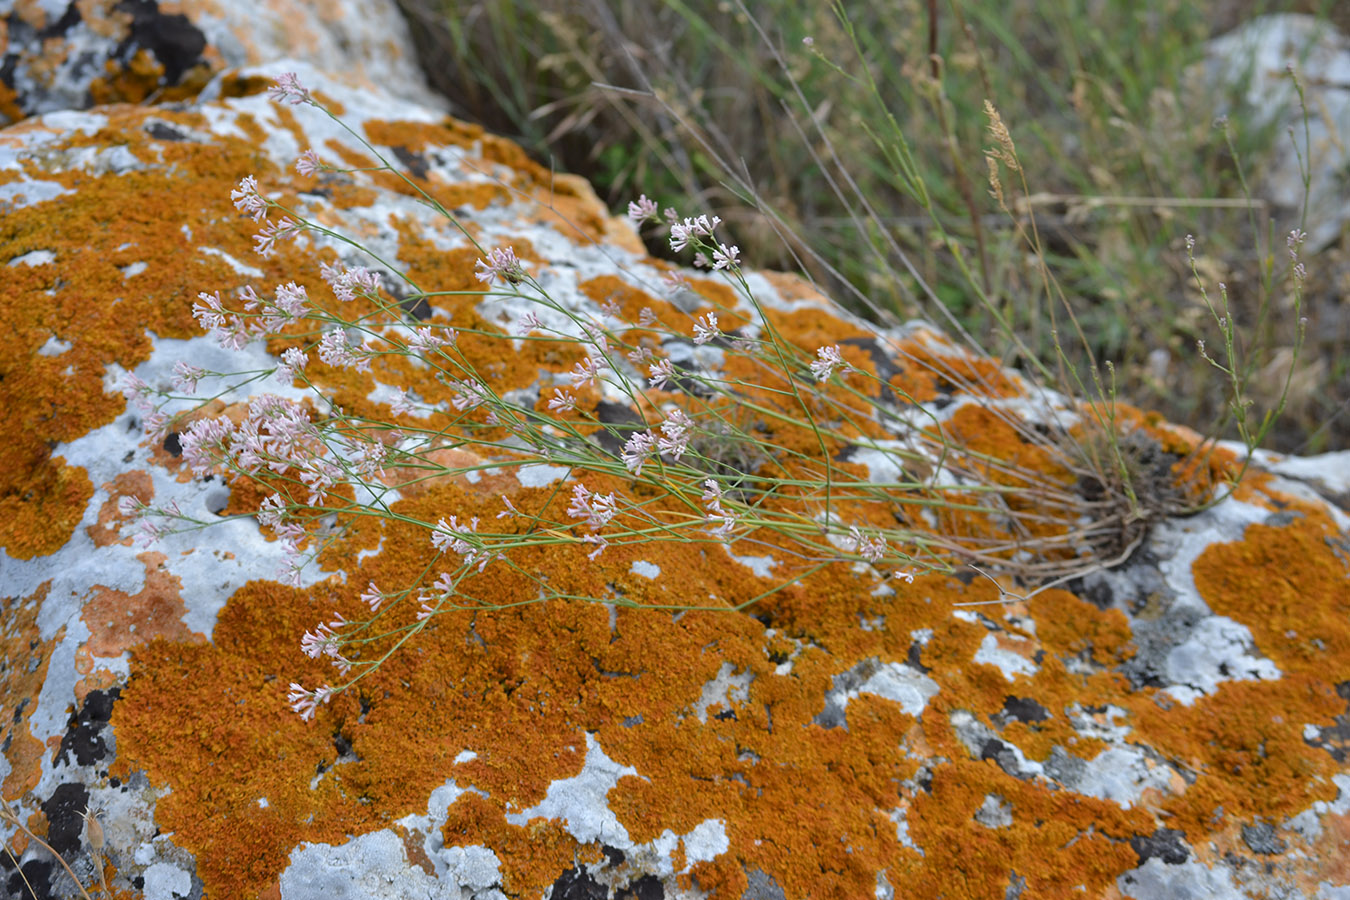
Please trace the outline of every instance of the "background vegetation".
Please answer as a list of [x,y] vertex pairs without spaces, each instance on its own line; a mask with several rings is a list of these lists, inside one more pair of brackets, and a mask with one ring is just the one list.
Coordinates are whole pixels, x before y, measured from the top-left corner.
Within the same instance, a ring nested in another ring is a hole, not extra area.
[[[1211,293],[1225,282],[1254,401],[1262,409],[1278,403],[1294,348],[1296,325],[1288,297],[1263,290],[1269,263],[1284,264],[1283,239],[1272,240],[1267,206],[1247,203],[1245,190],[1285,131],[1251,127],[1252,111],[1205,88],[1196,68],[1206,40],[1264,12],[1309,11],[1350,29],[1350,10],[1329,0],[1296,3],[1243,0],[892,0],[884,4],[847,3],[847,22],[827,5],[781,0],[580,0],[402,0],[431,82],[453,102],[455,113],[517,140],[541,161],[588,177],[616,212],[642,192],[686,215],[720,214],[747,264],[804,271],[841,302],[876,316],[925,317],[967,329],[986,350],[1025,367],[1028,354],[1057,363],[1051,322],[1058,320],[1063,361],[1080,372],[1112,362],[1119,396],[1202,431],[1223,430],[1230,386],[1195,349],[1198,339],[1218,340],[1187,259],[1185,235],[1197,236],[1197,268]],[[1275,449],[1308,453],[1350,446],[1350,362],[1343,285],[1350,274],[1343,252],[1335,247],[1308,261],[1303,311],[1312,323],[1290,387],[1284,420],[1265,443]],[[1016,144],[1030,196],[1010,197],[1007,213],[991,197],[983,152],[991,145],[984,100],[997,107]],[[1070,339],[1056,295],[1062,291],[1083,333]],[[887,116],[910,145],[907,163],[887,137]],[[1029,252],[1024,231],[1034,217],[1042,244],[1041,258]],[[1042,258],[1054,274],[1054,285],[1042,279]],[[1280,234],[1298,220],[1285,210]]]

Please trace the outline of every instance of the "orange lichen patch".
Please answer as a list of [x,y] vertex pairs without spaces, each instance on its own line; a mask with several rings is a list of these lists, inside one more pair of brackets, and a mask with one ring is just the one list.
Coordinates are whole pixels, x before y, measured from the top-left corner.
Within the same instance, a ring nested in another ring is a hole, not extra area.
[[818,347],[842,343],[852,339],[871,341],[875,335],[823,309],[806,308],[789,312],[767,309],[766,316],[773,327],[790,343],[800,348],[813,358]]
[[[691,290],[711,302],[713,309],[721,316],[726,312],[733,310],[738,307],[738,296],[736,290],[726,283],[709,279],[685,277],[685,282]],[[718,323],[723,331],[732,330],[740,326],[744,322],[723,321]]]
[[120,473],[110,482],[105,482],[101,487],[110,496],[100,508],[97,522],[87,527],[87,532],[96,547],[103,547],[115,544],[130,545],[133,539],[119,537],[122,528],[129,520],[118,511],[118,503],[122,497],[133,497],[147,505],[154,497],[153,483],[149,474],[139,469]]
[[132,103],[141,103],[159,88],[164,76],[164,67],[154,56],[142,48],[128,62],[125,67],[110,59],[105,62],[105,75],[92,80],[89,85],[90,97],[95,105],[104,106],[119,102]]
[[480,126],[447,117],[441,124],[370,120],[364,125],[367,136],[372,143],[388,146],[405,146],[413,150],[434,146],[455,145],[475,151],[487,162],[500,164],[519,173],[523,181],[543,186],[549,185],[551,174],[549,170],[530,159],[527,153],[515,143],[487,132]]
[[86,505],[93,495],[94,488],[83,467],[63,465],[61,457],[39,462],[17,478],[6,479],[0,476],[0,528],[0,545],[14,558],[25,560],[53,553],[67,542],[82,518]]
[[1194,846],[1202,845],[1217,825],[1217,811],[1246,825],[1258,819],[1278,822],[1311,806],[1314,801],[1331,801],[1337,793],[1330,776],[1341,770],[1329,754],[1303,741],[1304,725],[1331,725],[1335,715],[1344,711],[1344,703],[1330,686],[1311,675],[1286,673],[1276,682],[1243,681],[1222,683],[1215,694],[1201,698],[1189,707],[1174,704],[1167,710],[1154,703],[1135,703],[1133,711],[1138,733],[1150,746],[1194,772],[1198,778],[1181,796],[1168,799],[1163,807]]
[[1035,616],[1037,638],[1047,651],[1061,657],[1069,657],[1088,652],[1096,663],[1103,666],[1118,665],[1134,655],[1131,630],[1128,619],[1122,611],[1116,609],[1102,610],[1064,590],[1048,590],[1036,595],[1031,602],[1031,610]]
[[512,492],[519,484],[513,473],[488,468],[478,472],[476,480],[470,477],[469,472],[488,465],[488,460],[470,451],[458,448],[441,448],[419,453],[419,459],[432,468],[414,467],[391,467],[386,469],[381,480],[390,486],[399,488],[401,495],[410,499],[422,496],[430,490],[453,482],[467,490],[478,491],[487,496],[496,496]]
[[484,845],[493,849],[501,863],[502,887],[511,897],[535,897],[543,895],[561,873],[576,865],[582,848],[556,821],[535,818],[522,826],[510,825],[505,818],[506,809],[499,803],[476,792],[466,792],[450,806],[442,834],[446,847]]
[[14,123],[25,117],[18,102],[19,96],[13,88],[0,81],[0,116],[4,117],[8,123]]
[[1283,527],[1255,524],[1248,526],[1242,541],[1210,545],[1191,566],[1198,590],[1216,614],[1229,616],[1251,628],[1256,647],[1283,671],[1312,673],[1332,684],[1350,680],[1350,572],[1346,559],[1336,554],[1334,544],[1341,536],[1327,521],[1300,518]]
[[88,695],[95,691],[106,691],[120,684],[123,678],[119,673],[106,669],[100,669],[92,672],[76,682],[74,688],[74,695],[77,704],[83,705]]
[[1335,794],[1330,776],[1340,769],[1326,749],[1308,744],[1303,737],[1305,725],[1328,726],[1346,709],[1334,686],[1350,680],[1350,586],[1347,582],[1347,565],[1332,546],[1337,534],[1322,520],[1302,517],[1285,526],[1250,525],[1241,541],[1210,545],[1191,566],[1198,590],[1214,612],[1240,621],[1251,629],[1256,647],[1280,668],[1283,676],[1276,682],[1247,681],[1224,683],[1214,695],[1201,698],[1192,706],[1134,703],[1135,726],[1148,743],[1197,773],[1199,779],[1181,796],[1167,801],[1165,807],[1194,844],[1215,828],[1214,811],[1222,806],[1225,815],[1244,825],[1258,819],[1277,822]]
[[80,14],[80,21],[95,34],[101,37],[120,39],[126,37],[127,31],[133,20],[132,15],[113,6],[105,0],[75,0],[74,5]]
[[157,638],[187,642],[206,639],[199,633],[190,631],[181,621],[186,609],[181,594],[182,582],[164,567],[165,557],[163,553],[145,552],[137,556],[145,568],[145,584],[139,592],[132,594],[98,585],[91,586],[92,598],[82,605],[81,618],[92,633],[86,645],[96,657],[117,657],[130,648]]
[[0,795],[6,801],[17,800],[38,784],[44,746],[31,734],[28,721],[36,708],[53,650],[62,638],[64,631],[48,641],[42,640],[36,619],[51,585],[47,581],[26,598],[0,597],[0,694],[6,705],[0,739],[10,770],[0,785]]
[[960,392],[982,397],[1001,398],[1020,396],[1026,392],[998,360],[968,352],[952,345],[944,338],[930,338],[925,340],[923,336],[933,334],[925,330],[900,343],[896,349],[897,361],[909,368],[932,374],[939,392]]
[[[1099,896],[1125,871],[1137,865],[1137,857],[1126,840],[1133,835],[1153,831],[1152,817],[1138,810],[1125,811],[1115,804],[1063,791],[1054,792],[1003,773],[993,762],[958,759],[934,769],[930,791],[915,795],[909,820],[910,836],[925,854],[919,859],[909,855],[887,874],[898,896],[956,896],[976,898],[1003,896],[1012,872],[1025,879],[1027,896],[1039,897]],[[989,794],[1001,797],[1011,808],[1012,826],[987,828],[973,818]]]
[[[24,559],[56,549],[68,539],[93,489],[83,473],[50,460],[51,444],[76,438],[116,417],[126,406],[120,394],[103,392],[103,372],[113,362],[129,369],[147,357],[151,346],[146,329],[165,337],[186,337],[197,332],[189,300],[205,285],[229,289],[242,279],[222,257],[197,252],[202,241],[241,259],[250,255],[252,225],[231,207],[228,193],[241,176],[257,168],[254,148],[242,140],[226,138],[205,147],[194,142],[159,142],[171,169],[90,176],[82,172],[39,172],[39,177],[69,186],[74,193],[7,213],[0,231],[0,258],[9,259],[41,249],[55,254],[56,263],[9,268],[0,324],[16,344],[0,363],[0,404],[13,422],[0,465],[0,542]],[[104,110],[109,122],[97,138],[102,144],[148,145],[141,126],[149,115],[190,124],[199,117],[159,110],[114,106]],[[279,250],[268,269],[277,274],[305,270],[302,253],[289,245]],[[53,333],[73,345],[58,358],[39,356],[36,352]],[[133,263],[146,263],[146,269],[129,280],[122,270]],[[181,202],[185,193],[208,199],[187,208]],[[72,146],[90,138],[72,134],[63,139]]]
[[683,320],[683,315],[665,300],[657,299],[615,275],[602,275],[580,283],[577,288],[601,307],[612,303],[618,307],[619,317],[630,322],[637,322],[645,309],[650,309],[658,320],[678,314]]
[[1309,856],[1315,863],[1309,875],[1306,894],[1313,897],[1321,882],[1328,882],[1338,885],[1350,883],[1350,815],[1330,813],[1320,819],[1322,833],[1309,849]]
[[784,300],[790,302],[806,300],[829,307],[830,301],[811,282],[797,274],[771,271],[762,271],[761,276],[770,283]]

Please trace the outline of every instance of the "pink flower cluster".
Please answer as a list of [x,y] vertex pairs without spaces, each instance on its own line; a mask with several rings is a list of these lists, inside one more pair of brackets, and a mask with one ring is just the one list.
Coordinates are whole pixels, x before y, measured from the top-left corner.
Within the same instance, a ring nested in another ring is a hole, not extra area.
[[705,490],[701,498],[704,502],[708,523],[714,526],[713,533],[720,537],[728,537],[737,525],[737,516],[723,506],[724,496],[721,484],[712,479],[707,479],[703,482]]
[[661,424],[659,436],[652,431],[636,432],[629,437],[621,453],[621,458],[628,470],[635,476],[640,476],[642,468],[651,457],[661,453],[668,454],[674,462],[679,462],[686,451],[694,432],[694,422],[681,409],[673,409],[667,416],[666,420]]
[[481,540],[475,535],[479,520],[475,516],[466,526],[461,526],[456,516],[451,515],[448,522],[441,517],[431,535],[431,543],[440,552],[451,552],[461,556],[463,565],[467,568],[477,567],[480,573],[492,560],[501,558],[501,554],[495,553],[477,545]]
[[858,554],[868,561],[874,563],[879,561],[885,556],[887,549],[887,542],[881,536],[865,536],[855,525],[849,528],[849,534],[844,540],[845,545],[850,551]]
[[611,521],[617,512],[617,500],[614,493],[603,495],[593,492],[581,484],[575,484],[573,488],[572,502],[567,511],[573,518],[585,519],[592,532],[598,532]]
[[350,267],[321,263],[320,270],[321,277],[328,283],[337,299],[342,302],[350,302],[358,295],[369,297],[376,297],[380,284],[380,273],[361,266]]
[[810,369],[814,377],[820,382],[826,381],[832,376],[836,369],[849,370],[851,366],[842,358],[842,351],[839,345],[818,347],[817,354],[817,359],[810,364]]
[[499,279],[514,285],[520,283],[526,276],[523,266],[511,247],[491,250],[486,259],[480,259],[476,264],[476,275],[478,279],[490,285]]
[[241,350],[249,341],[278,333],[288,324],[305,318],[309,314],[308,298],[304,288],[292,282],[276,287],[273,301],[269,301],[259,297],[250,285],[239,291],[247,317],[226,309],[218,290],[210,294],[201,291],[193,308],[194,317],[213,339],[226,349]]

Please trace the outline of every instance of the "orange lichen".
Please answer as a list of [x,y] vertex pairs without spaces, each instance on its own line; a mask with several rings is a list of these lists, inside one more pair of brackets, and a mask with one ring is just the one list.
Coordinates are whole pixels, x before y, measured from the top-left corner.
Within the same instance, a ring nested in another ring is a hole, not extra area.
[[42,640],[36,620],[52,584],[46,581],[32,595],[22,598],[0,596],[0,696],[6,700],[4,730],[0,732],[0,743],[10,770],[0,785],[0,794],[6,802],[16,800],[38,785],[44,746],[31,732],[28,723],[36,708],[54,648],[61,640],[64,630],[49,641]]
[[6,495],[0,496],[0,545],[15,559],[27,560],[55,552],[67,542],[83,516],[84,509],[95,491],[83,467],[64,465],[58,457],[34,463],[27,472],[9,473],[9,478],[0,477],[0,490],[7,488]]
[[145,584],[139,592],[132,594],[95,584],[90,589],[92,597],[82,605],[81,617],[91,634],[86,646],[96,657],[117,657],[127,650],[156,638],[185,642],[206,639],[203,635],[189,630],[181,621],[186,609],[181,595],[182,581],[163,566],[166,558],[161,552],[143,552],[137,557],[145,567]]
[[[11,555],[25,559],[53,552],[68,540],[94,490],[83,470],[51,458],[51,447],[113,420],[126,406],[121,395],[103,391],[105,366],[116,362],[129,370],[150,354],[148,330],[165,337],[186,337],[196,332],[189,300],[205,287],[229,289],[243,280],[222,257],[199,252],[189,234],[211,233],[214,247],[241,259],[251,255],[250,223],[232,208],[228,193],[241,176],[257,169],[254,147],[242,139],[222,139],[208,147],[191,142],[148,142],[140,126],[149,115],[195,127],[205,124],[200,115],[125,107],[106,108],[108,125],[95,136],[73,133],[62,138],[66,145],[125,145],[154,159],[159,154],[172,168],[89,177],[80,171],[32,173],[72,188],[72,193],[7,213],[0,233],[0,258],[11,259],[37,250],[55,255],[54,263],[10,267],[0,323],[16,344],[0,365],[0,403],[14,422],[0,467],[0,542]],[[281,247],[268,268],[276,275],[307,269],[297,247]],[[36,352],[54,334],[72,346],[58,357],[39,356]],[[147,267],[129,280],[122,270],[134,262]],[[185,193],[202,199],[188,209],[181,202]]]
[[138,469],[120,473],[110,482],[106,482],[100,487],[109,494],[108,499],[99,509],[97,522],[87,527],[87,532],[96,547],[103,547],[115,544],[129,545],[133,542],[130,537],[120,538],[121,529],[128,523],[128,517],[121,514],[117,506],[122,497],[133,497],[147,505],[153,498],[154,492],[152,479],[148,473]]

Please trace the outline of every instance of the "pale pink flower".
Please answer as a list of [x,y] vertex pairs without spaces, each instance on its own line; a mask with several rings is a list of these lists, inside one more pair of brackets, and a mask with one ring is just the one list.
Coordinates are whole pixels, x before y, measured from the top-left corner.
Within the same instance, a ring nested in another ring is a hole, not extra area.
[[649,432],[636,432],[632,434],[625,444],[621,456],[625,466],[634,476],[640,476],[643,466],[649,457],[655,453],[657,448],[657,441],[655,437]]
[[139,515],[141,510],[145,508],[145,503],[137,497],[133,495],[125,495],[120,497],[117,506],[119,514],[125,517],[131,517]]
[[491,401],[491,396],[486,388],[480,383],[468,380],[464,381],[450,380],[449,384],[458,392],[451,402],[458,411],[471,411]]
[[370,352],[363,347],[354,349],[349,345],[347,335],[344,329],[339,328],[328,332],[321,338],[317,350],[320,359],[328,365],[343,368],[352,368],[358,372],[370,372]]
[[517,332],[521,337],[529,334],[535,330],[543,330],[544,326],[542,322],[539,318],[532,310],[522,315],[517,322]]
[[379,607],[385,598],[385,595],[377,587],[374,582],[370,582],[366,591],[361,594],[359,599],[368,604],[372,612],[378,611]]
[[275,371],[275,377],[283,384],[292,384],[296,372],[303,370],[308,361],[308,357],[304,351],[298,348],[288,348],[282,352],[282,362]]
[[607,540],[603,535],[595,534],[587,534],[582,537],[582,542],[596,544],[596,549],[587,554],[588,558],[593,561],[610,545]]
[[718,328],[718,319],[715,313],[710,312],[705,316],[700,316],[694,327],[694,344],[702,345],[714,340],[721,334]]
[[170,532],[166,528],[147,517],[142,517],[136,524],[135,540],[139,546],[148,548]]
[[361,445],[357,453],[356,466],[358,473],[368,480],[374,480],[384,472],[384,464],[387,457],[387,449],[383,443],[373,440]]
[[668,294],[677,294],[689,287],[689,283],[686,277],[682,274],[676,271],[666,271],[662,277]]
[[302,582],[301,575],[303,564],[298,548],[288,544],[283,543],[283,550],[285,554],[275,573],[276,580],[291,587],[300,587]]
[[257,518],[260,524],[268,527],[279,528],[288,512],[287,504],[278,493],[274,493],[262,501],[257,514]]
[[597,532],[611,521],[617,512],[617,501],[614,493],[602,495],[592,492],[580,483],[573,486],[573,497],[567,513],[574,518],[585,519],[592,532]]
[[735,246],[728,246],[724,244],[719,244],[712,256],[713,263],[712,268],[716,270],[721,269],[736,269],[739,264],[739,248]]
[[231,199],[238,210],[247,214],[256,222],[260,221],[266,216],[267,202],[259,193],[256,178],[252,175],[248,175],[241,180],[237,188],[231,191]]
[[583,361],[575,364],[570,374],[573,388],[579,388],[588,384],[592,384],[608,367],[604,360],[600,360],[589,356]]
[[887,545],[885,539],[879,536],[864,536],[856,526],[851,526],[849,530],[849,536],[844,539],[845,544],[850,551],[854,552],[873,563],[880,561],[886,553]]
[[218,464],[226,461],[230,458],[229,442],[233,435],[233,425],[227,418],[203,418],[191,424],[180,436],[180,445],[183,457],[195,475],[204,476]]
[[143,414],[148,414],[154,411],[155,407],[149,398],[152,392],[151,388],[140,378],[133,373],[127,372],[122,379],[121,383],[122,391],[129,401],[133,405]]
[[569,393],[562,391],[557,391],[550,399],[548,403],[548,409],[555,411],[564,411],[568,412],[576,410],[577,400],[575,396]]
[[627,215],[634,225],[639,225],[649,221],[659,221],[658,205],[644,194],[636,201],[631,201],[628,205]]
[[396,415],[405,415],[415,413],[417,408],[410,398],[408,392],[404,389],[399,389],[390,405],[391,412]]
[[430,540],[434,547],[441,552],[451,551],[462,556],[472,554],[475,548],[464,537],[476,531],[479,519],[474,516],[465,528],[457,522],[457,516],[451,515],[448,522],[443,518],[439,520],[436,527],[432,532]]
[[705,490],[701,498],[704,502],[708,523],[714,525],[713,533],[720,537],[725,537],[731,534],[737,523],[737,516],[723,506],[724,495],[721,484],[712,479],[707,479],[703,482]]
[[479,259],[476,264],[476,275],[479,280],[490,285],[499,278],[511,284],[517,284],[524,279],[525,273],[522,265],[514,253],[512,247],[493,249],[486,259]]
[[288,238],[302,231],[304,226],[293,221],[288,217],[282,217],[278,222],[269,222],[254,236],[255,246],[255,252],[264,257],[269,256],[274,250],[274,246],[276,241]]
[[320,458],[315,458],[295,465],[300,479],[309,489],[307,504],[313,507],[320,502],[326,494],[342,480],[342,471],[332,463]]
[[418,327],[408,341],[408,346],[415,351],[422,353],[428,353],[442,346],[454,346],[457,340],[457,332],[453,329],[448,328],[441,330],[434,329],[430,327]]
[[636,366],[638,366],[649,363],[654,357],[652,350],[645,346],[639,346],[626,354],[628,359]]
[[312,148],[303,152],[297,160],[295,168],[300,175],[305,177],[312,176],[323,167],[323,165]]
[[690,240],[702,237],[710,237],[716,227],[722,220],[715,216],[710,220],[705,214],[694,219],[687,218],[681,223],[673,223],[670,227],[670,246],[673,251],[680,251],[684,249]]
[[668,359],[662,359],[650,365],[648,381],[651,386],[656,389],[665,389],[670,381],[676,378],[676,371],[673,363]]
[[329,625],[321,623],[316,628],[315,632],[307,632],[302,636],[301,647],[303,653],[312,659],[318,659],[321,655],[338,656],[339,639],[337,635]]
[[810,364],[810,369],[813,375],[818,381],[823,382],[829,379],[836,369],[842,368],[846,371],[851,368],[843,358],[841,349],[839,345],[818,347],[817,354],[818,359]]
[[639,311],[638,324],[642,327],[649,328],[657,323],[657,317],[653,310],[649,307],[644,307]]
[[313,691],[309,691],[296,683],[291,683],[288,698],[288,702],[296,713],[299,713],[302,719],[307,721],[313,717],[317,708],[321,704],[329,702],[333,694],[332,687],[325,685]]
[[284,285],[278,285],[275,292],[276,298],[276,305],[283,313],[292,318],[302,318],[307,312],[307,294],[305,288],[292,282]]
[[342,302],[351,302],[359,294],[371,296],[376,294],[380,286],[380,274],[373,270],[360,266],[347,267],[340,264],[332,265],[322,263],[320,267],[321,276],[329,285],[337,299]]
[[671,411],[667,418],[661,425],[662,437],[658,439],[658,446],[661,452],[669,453],[675,462],[679,462],[682,456],[686,451],[693,432],[694,423],[682,410],[676,409]]
[[174,371],[175,373],[172,382],[176,389],[188,394],[195,394],[199,382],[206,374],[206,370],[200,367],[194,366],[182,360],[175,362]]
[[269,99],[279,102],[284,102],[294,105],[313,102],[310,95],[310,91],[300,83],[297,74],[293,72],[287,72],[278,76],[274,84],[268,88]]
[[168,433],[168,428],[172,420],[165,412],[155,411],[145,416],[142,425],[144,432],[152,441],[161,442],[165,439]]

